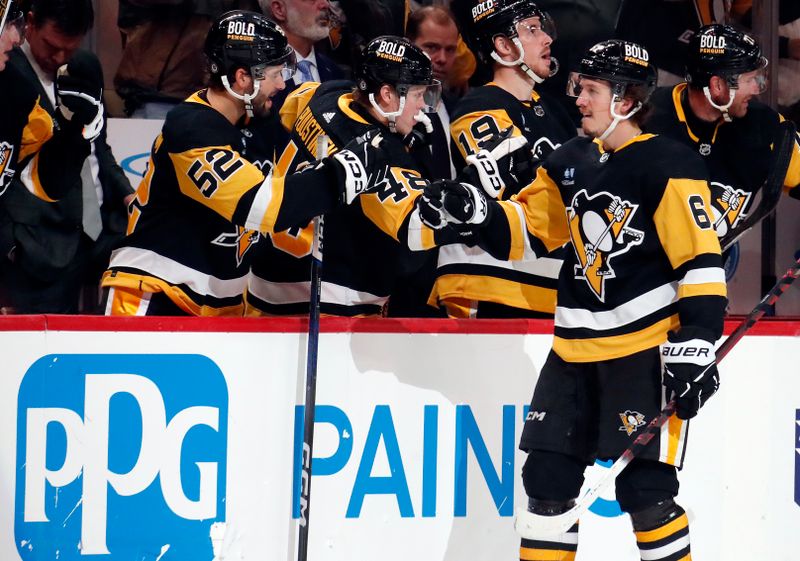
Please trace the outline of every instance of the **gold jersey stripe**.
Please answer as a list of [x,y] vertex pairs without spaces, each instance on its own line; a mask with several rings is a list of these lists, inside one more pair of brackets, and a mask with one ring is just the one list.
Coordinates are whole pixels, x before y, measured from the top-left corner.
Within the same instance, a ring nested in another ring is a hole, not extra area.
[[574,561],[576,555],[576,551],[551,550],[521,547],[520,550],[520,560],[525,561]]
[[650,543],[658,541],[676,533],[680,531],[688,526],[688,518],[685,513],[668,523],[652,530],[635,532],[637,542],[644,543]]
[[661,345],[666,339],[666,334],[669,330],[676,329],[679,325],[678,314],[655,323],[639,331],[612,336],[582,339],[566,339],[558,336],[554,336],[553,349],[566,362],[594,362],[619,358]]
[[678,290],[678,296],[680,299],[688,297],[699,296],[710,296],[708,295],[727,297],[727,289],[725,283],[704,283],[691,285],[682,284]]
[[469,300],[488,301],[527,310],[537,311],[551,314],[555,313],[556,290],[517,282],[496,277],[477,275],[448,274],[438,277],[428,301],[431,305],[435,306],[439,303],[446,303],[452,300],[458,301]]
[[106,271],[101,280],[101,287],[113,287],[142,292],[162,292],[173,302],[184,311],[195,316],[210,317],[241,317],[243,313],[243,304],[218,308],[197,304],[185,292],[161,279],[147,275],[135,274],[117,271]]

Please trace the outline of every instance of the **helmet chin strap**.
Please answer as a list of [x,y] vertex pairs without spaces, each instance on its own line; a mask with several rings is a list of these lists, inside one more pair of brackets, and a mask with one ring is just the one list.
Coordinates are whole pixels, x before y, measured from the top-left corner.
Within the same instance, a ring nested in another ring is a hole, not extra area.
[[[542,77],[537,74],[526,64],[523,61],[525,53],[522,45],[518,37],[515,37],[511,40],[517,48],[519,52],[519,57],[513,61],[504,61],[497,52],[493,50],[491,56],[494,60],[503,66],[510,67],[519,66],[522,71],[537,84],[541,84],[547,77],[551,76],[556,72],[551,72],[548,76]],[[556,71],[559,65],[556,62]]]
[[615,107],[616,104],[623,100],[617,96],[614,96],[610,104],[610,113],[612,117],[612,122],[598,139],[601,142],[608,138],[616,128],[619,123],[629,119],[642,108],[642,103],[638,102],[636,107],[633,108],[630,112],[625,115],[621,115],[616,112]]
[[223,85],[228,93],[235,98],[243,101],[244,103],[246,113],[249,118],[253,118],[254,116],[252,101],[258,94],[260,89],[260,81],[254,80],[253,93],[237,94],[230,86],[229,81],[227,76],[223,75],[221,78]]
[[391,133],[397,133],[396,126],[396,118],[402,114],[406,100],[406,96],[402,94],[399,98],[399,106],[398,110],[391,112],[385,112],[376,101],[374,97],[374,93],[369,93],[369,99],[370,103],[377,113],[388,120],[388,127]]
[[705,85],[703,92],[707,100],[711,106],[720,111],[725,122],[731,122],[732,118],[728,111],[732,104],[736,96],[737,88],[729,88],[729,99],[727,103],[723,105],[716,104],[712,99],[709,87]]

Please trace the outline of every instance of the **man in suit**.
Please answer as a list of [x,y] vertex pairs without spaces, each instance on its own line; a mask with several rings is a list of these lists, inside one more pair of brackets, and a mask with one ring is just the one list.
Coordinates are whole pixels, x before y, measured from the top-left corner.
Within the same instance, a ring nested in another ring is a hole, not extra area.
[[[412,43],[419,47],[432,59],[434,77],[442,83],[443,92],[449,92],[448,83],[456,58],[459,34],[457,26],[449,11],[439,6],[425,6],[414,11],[409,15],[406,36]],[[456,174],[456,170],[452,167],[449,146],[450,142],[449,131],[450,124],[449,111],[456,100],[444,94],[436,112],[430,115],[434,130],[432,134],[431,143],[435,179],[452,179]]]
[[286,88],[273,99],[273,113],[277,114],[287,95],[296,89],[301,83],[309,81],[320,82],[345,78],[344,73],[331,59],[316,49],[314,44],[328,37],[330,29],[330,5],[328,0],[260,0],[262,11],[277,23],[286,34],[289,44],[295,52],[297,70],[290,80],[286,82]]
[[[134,192],[110,150],[103,130],[92,142],[92,148],[79,173],[66,173],[61,180],[72,187],[62,199],[48,203],[35,198],[17,179],[10,186],[0,223],[0,251],[8,259],[4,278],[15,313],[78,313],[83,286],[97,286],[100,274],[107,264],[112,246],[124,236],[127,220],[126,206]],[[26,43],[11,52],[9,63],[39,92],[41,106],[53,116],[59,110],[54,85],[58,74],[80,67],[95,77],[99,92],[103,81],[101,68],[95,54],[77,50],[83,38],[92,25],[94,15],[91,0],[33,0],[26,18]],[[95,131],[102,125],[102,103],[96,108]],[[85,302],[82,309],[96,312],[96,302]],[[85,138],[92,127],[88,126],[84,130]]]

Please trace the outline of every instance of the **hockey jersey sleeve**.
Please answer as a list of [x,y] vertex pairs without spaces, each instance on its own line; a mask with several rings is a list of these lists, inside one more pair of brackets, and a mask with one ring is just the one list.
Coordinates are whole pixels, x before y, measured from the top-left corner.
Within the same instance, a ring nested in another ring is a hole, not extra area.
[[489,223],[480,232],[480,245],[495,258],[503,260],[516,260],[544,255],[570,241],[565,207],[557,185],[549,175],[545,164],[538,168],[536,177],[532,183],[508,201],[490,201],[489,204],[493,206]]
[[339,195],[336,186],[337,175],[330,165],[307,171],[301,174],[275,175],[271,168],[264,174],[260,168],[247,160],[230,145],[214,145],[192,148],[179,152],[170,152],[169,156],[172,161],[180,191],[186,196],[213,210],[234,224],[265,233],[306,225],[313,217],[322,214],[339,203]]
[[505,110],[500,109],[469,112],[451,122],[450,128],[451,142],[451,152],[454,166],[456,170],[462,170],[466,165],[466,157],[477,152],[482,144],[502,131],[511,128],[511,137],[523,136],[519,128],[515,126],[512,120]]
[[68,125],[59,125],[41,105],[37,96],[26,114],[22,130],[17,161],[18,177],[27,190],[40,199],[50,202],[62,198],[68,189],[72,187],[73,183],[64,181],[64,177],[79,177],[83,163],[90,153],[91,147],[89,142],[82,137],[80,128]]
[[709,331],[718,339],[722,334],[724,310],[727,302],[725,278],[718,239],[714,230],[710,210],[710,191],[701,171],[667,179],[663,194],[653,215],[656,230],[661,244],[674,271],[678,284],[678,312],[681,326],[699,327]]
[[[797,199],[800,199],[800,132],[796,132],[790,161],[784,181],[784,192]],[[780,115],[780,120],[782,123],[785,119]]]

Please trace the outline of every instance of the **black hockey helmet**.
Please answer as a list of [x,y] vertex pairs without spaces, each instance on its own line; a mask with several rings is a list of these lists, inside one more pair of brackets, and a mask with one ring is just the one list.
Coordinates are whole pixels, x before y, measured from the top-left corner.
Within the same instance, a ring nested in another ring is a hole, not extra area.
[[20,37],[22,38],[22,32],[24,28],[24,19],[22,10],[18,0],[0,0],[0,33],[2,33],[8,25],[14,25],[20,33]]
[[738,75],[767,67],[768,61],[762,54],[761,48],[752,36],[727,25],[712,24],[703,27],[697,31],[689,41],[689,51],[686,69],[686,79],[692,86],[700,88],[708,86],[712,76],[723,77],[731,88],[738,88]]
[[384,35],[371,40],[361,54],[356,73],[356,83],[359,90],[365,93],[376,93],[382,85],[387,84],[395,88],[400,96],[405,96],[411,86],[423,85],[429,87],[426,93],[426,101],[429,106],[435,108],[438,103],[438,97],[441,88],[438,80],[434,79],[431,59],[422,50],[403,37]]
[[265,67],[285,65],[288,71],[284,73],[285,80],[294,73],[294,52],[281,28],[262,14],[244,10],[233,10],[223,14],[214,21],[206,38],[204,51],[210,62],[210,71],[212,75],[227,75],[238,68],[246,68],[256,79],[263,79]]
[[373,92],[380,88],[384,84],[389,84],[396,87],[400,85],[430,85],[435,83],[431,60],[422,50],[403,37],[384,35],[371,40],[361,54],[356,73],[356,79],[359,90]]
[[542,30],[555,40],[555,25],[552,19],[531,0],[453,0],[451,8],[460,31],[465,42],[472,52],[484,63],[491,64],[491,55],[494,50],[494,38],[498,36],[504,36],[512,39],[518,36],[517,24],[521,21],[535,17],[539,17]]
[[635,43],[622,40],[613,39],[600,42],[591,47],[580,61],[577,72],[572,72],[568,85],[568,94],[574,96],[580,95],[579,80],[581,76],[609,81],[614,97],[623,98],[628,86],[644,86],[646,98],[653,92],[657,83],[657,72],[655,68],[649,61],[649,53],[645,48]]

